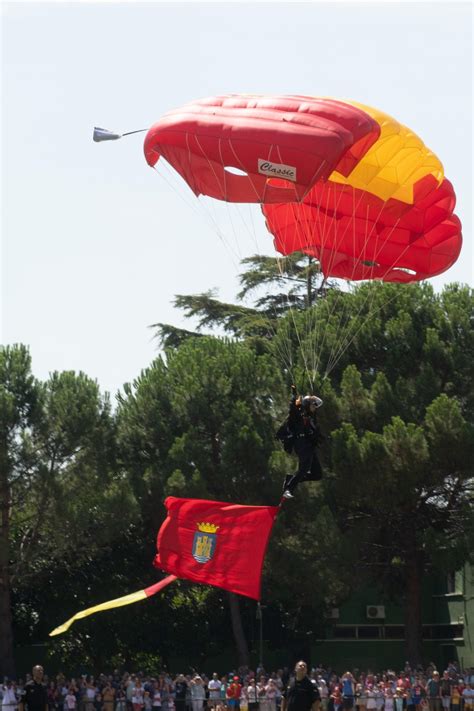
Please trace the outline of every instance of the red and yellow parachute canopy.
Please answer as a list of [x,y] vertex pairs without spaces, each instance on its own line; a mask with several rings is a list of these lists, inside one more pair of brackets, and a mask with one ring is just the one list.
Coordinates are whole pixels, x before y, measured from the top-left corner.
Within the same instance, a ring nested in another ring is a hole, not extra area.
[[324,275],[353,280],[372,279],[400,282],[416,281],[442,273],[456,261],[462,244],[460,220],[454,215],[455,197],[451,183],[445,178],[441,162],[414,133],[381,111],[354,102],[302,96],[271,96],[229,95],[200,100],[168,113],[147,132],[144,149],[147,162],[153,167],[161,155],[173,166],[194,192],[227,201],[260,203],[277,250],[284,256],[300,250],[318,259]]

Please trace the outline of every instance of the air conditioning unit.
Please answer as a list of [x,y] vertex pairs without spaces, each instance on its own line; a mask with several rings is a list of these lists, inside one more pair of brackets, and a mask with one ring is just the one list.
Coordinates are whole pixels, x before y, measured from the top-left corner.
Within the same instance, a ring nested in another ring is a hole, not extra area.
[[333,608],[330,608],[327,613],[326,616],[327,618],[332,619],[339,619],[340,615],[339,614],[339,608],[335,608],[337,607]]
[[366,615],[368,619],[384,619],[386,615],[385,614],[385,605],[368,605],[366,608]]

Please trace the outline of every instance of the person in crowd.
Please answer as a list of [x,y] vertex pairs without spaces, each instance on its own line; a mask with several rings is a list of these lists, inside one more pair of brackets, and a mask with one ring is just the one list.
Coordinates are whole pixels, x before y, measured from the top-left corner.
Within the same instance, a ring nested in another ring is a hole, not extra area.
[[1,707],[2,711],[17,711],[18,701],[16,693],[16,684],[10,679],[6,678],[1,688],[2,690],[2,702]]
[[324,678],[321,674],[318,674],[317,679],[317,686],[320,697],[320,706],[323,711],[327,711],[328,709],[329,696],[329,692],[326,680]]
[[215,709],[219,704],[220,698],[220,694],[221,684],[217,672],[214,672],[211,679],[209,680],[208,685],[209,701],[208,705],[210,709]]
[[[367,687],[367,702],[366,707],[367,711],[375,711],[377,706],[376,701],[376,691],[374,685],[372,681],[369,681]],[[368,675],[367,679],[373,678]]]
[[438,671],[434,670],[433,669],[431,677],[428,680],[426,687],[426,695],[429,705],[429,711],[440,711],[441,703],[441,691],[440,676]]
[[102,690],[103,711],[114,711],[115,703],[116,690],[114,689],[110,680],[106,680],[105,684]]
[[419,677],[415,677],[415,682],[413,686],[410,690],[410,703],[407,705],[414,707],[415,711],[421,711],[422,703],[426,697],[426,692],[423,686]]
[[133,711],[142,711],[144,706],[144,689],[140,678],[137,677],[134,685],[132,697],[132,701]]
[[[358,711],[366,711],[367,701],[367,693],[364,682],[360,681],[356,684],[355,693],[355,703]],[[361,677],[358,678],[361,679]]]
[[100,690],[99,689],[95,696],[93,705],[95,711],[103,711],[103,698],[102,694]]
[[350,711],[354,707],[355,687],[355,681],[350,671],[346,671],[342,677],[342,689],[341,689],[343,701],[343,707],[346,711]]
[[341,711],[343,704],[343,699],[340,687],[338,684],[334,685],[334,686],[330,695],[330,705],[331,711]]
[[68,690],[68,692],[65,697],[65,711],[75,711],[77,704],[77,700],[76,695],[74,692],[74,687],[71,685]]
[[395,711],[403,711],[406,707],[406,694],[404,688],[398,686],[396,689],[394,700]]
[[191,687],[191,683],[192,675],[188,675],[187,674],[186,679],[188,685],[186,691],[186,698],[185,705],[186,711],[192,711],[192,704]]
[[464,711],[474,711],[474,681],[466,685],[462,692],[462,697],[464,705]]
[[125,683],[126,695],[127,707],[128,711],[133,711],[132,699],[135,686],[135,675],[127,675]]
[[387,686],[384,693],[384,711],[395,711],[394,695],[391,686]]
[[152,711],[152,705],[153,701],[149,690],[145,689],[144,694],[144,711]]
[[161,697],[161,691],[159,681],[155,678],[152,685],[151,697],[152,699],[152,711],[161,711],[162,702]]
[[247,688],[247,695],[248,707],[249,711],[256,711],[259,707],[259,702],[257,688],[255,678],[251,677],[249,681]]
[[267,682],[265,674],[260,674],[257,684],[257,691],[259,707],[259,711],[268,711],[266,692]]
[[440,681],[440,688],[441,704],[443,711],[450,711],[451,699],[451,689],[453,682],[450,676],[450,672],[447,668],[443,673],[442,677]]
[[374,687],[375,694],[376,710],[378,711],[382,711],[384,706],[385,698],[385,686],[383,681],[379,681]]
[[43,681],[44,671],[42,665],[35,665],[32,670],[32,678],[27,680],[25,684],[23,693],[19,705],[19,711],[48,711],[48,701],[47,690]]
[[247,674],[243,674],[243,681],[241,685],[241,691],[239,707],[240,707],[240,711],[248,711],[248,701],[247,694],[248,678]]
[[286,686],[282,694],[281,711],[319,711],[319,704],[320,700],[318,688],[310,682],[307,672],[307,663],[303,660],[299,660],[295,666],[295,677]]
[[219,711],[224,711],[227,707],[227,693],[228,679],[226,675],[223,675],[220,679],[220,694]]
[[51,680],[47,688],[48,704],[49,711],[59,711],[60,705],[60,694],[57,685],[56,681]]
[[94,703],[95,699],[98,689],[96,686],[94,677],[90,676],[88,681],[86,681],[85,688],[84,700],[85,704],[85,711],[94,711]]
[[188,687],[188,682],[185,677],[181,672],[176,678],[174,684],[174,689],[175,703],[176,711],[185,711],[186,701],[186,694]]
[[451,711],[460,711],[460,707],[462,698],[462,692],[463,684],[461,679],[461,683],[455,680],[451,687]]
[[239,711],[240,707],[240,700],[242,687],[240,683],[240,679],[238,675],[234,675],[232,679],[228,685],[226,691],[226,696],[227,706],[233,711]]
[[127,703],[126,690],[123,684],[119,684],[116,693],[116,702],[115,711],[127,711]]
[[[158,680],[161,693],[161,711],[172,711],[175,706],[175,691],[172,680],[168,673],[161,672],[158,677]],[[185,707],[187,711],[191,711],[192,704],[190,684],[191,678],[186,678],[185,703]]]
[[265,699],[266,703],[267,711],[276,711],[277,698],[279,691],[274,681],[271,677],[266,684],[265,689]]
[[206,697],[204,685],[202,677],[197,675],[191,680],[190,684],[192,704],[192,711],[202,711],[204,703]]

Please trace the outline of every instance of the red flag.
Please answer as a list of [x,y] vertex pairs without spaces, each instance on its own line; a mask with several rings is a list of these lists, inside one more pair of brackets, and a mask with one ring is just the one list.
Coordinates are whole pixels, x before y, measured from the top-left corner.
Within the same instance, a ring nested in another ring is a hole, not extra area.
[[169,514],[160,529],[157,540],[158,554],[154,560],[154,566],[171,574],[197,582],[212,585],[259,600],[261,585],[261,572],[265,553],[275,517],[280,507],[264,506],[248,506],[214,501],[169,497],[164,501]]

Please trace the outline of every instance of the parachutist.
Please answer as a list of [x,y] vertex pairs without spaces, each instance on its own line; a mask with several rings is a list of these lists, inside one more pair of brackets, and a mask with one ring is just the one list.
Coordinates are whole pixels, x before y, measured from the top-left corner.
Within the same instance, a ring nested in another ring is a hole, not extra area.
[[322,469],[317,455],[316,448],[322,437],[316,417],[316,411],[322,404],[322,399],[315,395],[308,395],[298,397],[296,387],[292,386],[288,417],[276,433],[276,438],[283,442],[285,450],[289,453],[293,450],[298,457],[298,468],[296,472],[285,477],[283,488],[283,498],[293,498],[294,491],[301,481],[320,481],[323,475]]

